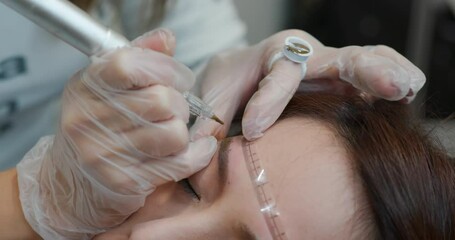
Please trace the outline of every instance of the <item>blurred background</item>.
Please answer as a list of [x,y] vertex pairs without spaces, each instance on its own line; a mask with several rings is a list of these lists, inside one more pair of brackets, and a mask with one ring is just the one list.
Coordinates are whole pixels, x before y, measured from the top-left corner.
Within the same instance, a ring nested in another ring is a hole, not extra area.
[[309,32],[326,45],[336,47],[351,45],[369,45],[384,44],[393,48],[409,59],[417,66],[422,69],[427,77],[427,83],[417,99],[413,104],[416,113],[425,118],[428,125],[451,152],[455,153],[455,122],[454,118],[455,106],[455,0],[278,0],[235,0],[238,7],[240,16],[246,23],[248,27],[248,38],[251,43],[255,43],[283,29],[296,28]]

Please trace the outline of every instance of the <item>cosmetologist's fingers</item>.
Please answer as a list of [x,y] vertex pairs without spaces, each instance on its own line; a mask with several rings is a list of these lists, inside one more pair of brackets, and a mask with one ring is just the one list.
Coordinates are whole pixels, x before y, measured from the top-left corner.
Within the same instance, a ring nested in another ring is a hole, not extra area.
[[159,52],[148,49],[134,47],[115,50],[98,57],[92,57],[92,64],[81,74],[83,82],[88,86],[92,85],[101,89],[113,92],[120,90],[134,90],[150,86],[155,84],[159,84],[172,87],[180,91],[187,91],[193,86],[195,79],[193,72],[187,67],[171,57]]
[[334,79],[340,79],[350,83],[355,87],[374,96],[394,101],[402,99],[407,96],[410,89],[410,76],[407,70],[388,57],[381,56],[369,51],[368,48],[351,46],[339,49],[329,48],[322,50],[309,61],[307,77],[309,79],[325,78]]
[[175,36],[171,30],[164,28],[159,28],[146,33],[132,41],[132,46],[150,49],[155,51],[160,52],[169,56],[173,56],[175,51],[176,43]]
[[425,74],[422,71],[406,58],[393,49],[389,47],[381,45],[376,46],[367,46],[369,51],[381,56],[391,59],[407,71],[410,83],[410,89],[405,100],[406,103],[410,103],[415,98],[417,94],[425,84],[426,80]]
[[[208,165],[217,149],[217,140],[212,136],[208,136],[189,143],[185,149],[174,156],[170,156],[158,159],[145,163],[144,167],[151,173],[150,176],[155,176],[152,180],[157,186],[166,182],[170,179],[174,181],[178,181],[192,175]],[[160,160],[159,164],[155,163]],[[155,167],[158,165],[160,166],[159,168]]]
[[242,121],[242,126],[243,134],[247,140],[252,140],[261,137],[264,131],[270,127],[278,118],[296,91],[302,78],[302,65],[290,61],[284,58],[282,58],[274,63],[270,72],[266,77],[261,80],[258,91],[254,94],[247,104]]

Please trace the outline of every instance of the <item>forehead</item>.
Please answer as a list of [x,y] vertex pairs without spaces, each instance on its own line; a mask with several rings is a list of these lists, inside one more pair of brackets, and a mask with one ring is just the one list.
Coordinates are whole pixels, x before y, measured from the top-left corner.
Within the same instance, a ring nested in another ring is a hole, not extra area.
[[341,234],[349,234],[350,227],[349,223],[355,212],[355,202],[356,198],[355,183],[350,162],[344,146],[332,130],[318,121],[302,118],[290,118],[280,122],[267,131],[265,135],[254,143],[254,148],[264,167],[276,201],[278,210],[290,238],[292,239],[304,236],[310,239],[323,239],[333,237],[339,238]]

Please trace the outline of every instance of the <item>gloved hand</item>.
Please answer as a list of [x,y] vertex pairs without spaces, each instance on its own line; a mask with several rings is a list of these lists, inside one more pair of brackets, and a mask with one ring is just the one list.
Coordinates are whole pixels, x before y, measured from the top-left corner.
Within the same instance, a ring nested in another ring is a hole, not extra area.
[[202,138],[194,142],[190,142],[186,124],[189,118],[189,107],[181,93],[189,89],[194,83],[193,73],[186,67],[170,57],[175,46],[174,36],[168,30],[159,30],[148,34],[133,42],[133,47],[118,49],[92,58],[92,63],[73,77],[65,89],[62,104],[61,126],[55,137],[45,137],[30,151],[17,167],[21,202],[27,220],[35,231],[45,239],[88,239],[96,234],[121,223],[131,214],[143,206],[145,198],[158,186],[169,181],[176,181],[188,177],[208,164],[217,146],[216,139],[212,137]]
[[[353,46],[337,49],[324,46],[309,34],[299,30],[287,30],[274,35],[254,46],[221,54],[211,60],[207,67],[200,84],[202,99],[213,107],[215,113],[224,121],[226,125],[221,126],[213,121],[198,119],[191,129],[191,139],[197,139],[203,136],[214,135],[218,138],[223,138],[229,128],[229,124],[238,112],[244,110],[242,122],[243,135],[249,140],[261,137],[263,132],[275,122],[296,91],[326,91],[347,94],[357,93],[361,91],[376,97],[396,101],[410,102],[425,83],[425,76],[417,67],[391,48],[384,46],[375,46],[359,47]],[[276,53],[282,50],[285,39],[289,36],[294,36],[302,38],[311,44],[315,52],[309,59],[307,63],[308,68],[303,80],[301,65],[284,58],[278,60],[269,68],[269,61]]]

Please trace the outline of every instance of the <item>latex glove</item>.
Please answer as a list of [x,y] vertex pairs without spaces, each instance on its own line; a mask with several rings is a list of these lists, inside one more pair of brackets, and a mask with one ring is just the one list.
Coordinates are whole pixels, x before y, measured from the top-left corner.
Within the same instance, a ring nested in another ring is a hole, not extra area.
[[[194,140],[203,136],[214,135],[218,138],[223,138],[229,128],[229,124],[238,112],[244,110],[242,125],[243,135],[250,140],[261,137],[264,131],[274,123],[296,91],[326,91],[344,94],[350,94],[362,91],[376,97],[396,101],[411,102],[425,83],[425,76],[421,71],[405,58],[391,48],[384,46],[372,46],[362,47],[352,46],[338,49],[324,46],[308,33],[298,30],[287,30],[274,35],[254,46],[248,48],[225,53],[213,58],[207,67],[200,84],[202,99],[211,105],[216,113],[226,124],[222,126],[209,120],[198,119],[191,129],[191,135]],[[314,47],[314,53],[307,62],[308,69],[303,81],[301,65],[282,58],[275,62],[269,70],[268,66],[271,57],[283,49],[285,39],[289,36],[297,36],[309,42]]]
[[202,138],[194,142],[189,142],[188,130],[186,126],[189,116],[189,108],[181,92],[189,89],[194,84],[194,76],[188,68],[163,53],[172,54],[176,42],[172,33],[166,30],[159,30],[144,36],[132,43],[134,47],[114,50],[92,58],[92,63],[73,77],[65,89],[62,105],[61,127],[55,137],[44,137],[26,156],[18,166],[18,174],[21,202],[27,220],[35,231],[45,239],[89,239],[96,234],[121,223],[131,214],[143,206],[146,196],[153,192],[156,187],[169,181],[176,181],[188,177],[208,164],[216,148],[216,139],[212,137]]

